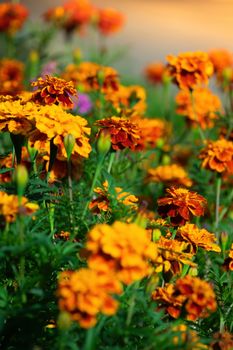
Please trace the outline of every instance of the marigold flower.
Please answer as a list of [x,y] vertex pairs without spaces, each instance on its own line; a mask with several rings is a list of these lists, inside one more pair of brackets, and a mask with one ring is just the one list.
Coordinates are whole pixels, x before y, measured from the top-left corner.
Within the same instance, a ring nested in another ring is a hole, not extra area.
[[218,332],[220,333],[215,333],[213,337],[213,340],[210,345],[213,350],[217,349],[218,350],[232,350],[233,348],[233,336],[231,333],[227,332]]
[[191,122],[195,126],[199,125],[203,129],[213,127],[215,119],[218,119],[218,113],[222,110],[221,102],[218,96],[213,94],[209,89],[203,88],[198,88],[193,91],[193,102],[189,91],[184,90],[179,92],[176,97],[176,101],[177,107],[176,112],[181,115],[187,117],[189,122]]
[[31,85],[37,89],[32,96],[32,101],[43,105],[60,104],[65,107],[72,108],[73,106],[73,102],[70,96],[77,96],[77,92],[74,86],[72,81],[68,82],[62,79],[56,77],[52,77],[47,75],[45,78],[38,78],[37,81],[33,82]]
[[228,257],[225,259],[224,264],[225,265],[223,265],[226,270],[228,270],[233,271],[233,243],[231,246],[231,249],[230,249]]
[[182,89],[187,89],[192,90],[197,87],[201,85],[207,85],[209,77],[213,74],[213,65],[210,60],[207,53],[203,52],[185,52],[187,53],[182,53],[177,56],[169,55],[167,56],[168,64],[168,69],[171,76],[174,80],[177,85]]
[[161,182],[167,185],[173,185],[190,187],[192,184],[192,180],[189,178],[187,173],[183,167],[177,164],[168,164],[170,165],[164,165],[158,166],[158,167],[153,169],[153,168],[148,169],[146,179],[147,182],[154,182],[159,183]]
[[15,95],[20,92],[21,92],[23,88],[24,70],[24,66],[22,62],[16,60],[10,59],[3,59],[1,60],[0,61],[0,94],[5,95]]
[[[13,162],[13,157],[12,153],[2,158],[0,158],[0,169],[2,170],[6,168],[12,168]],[[30,158],[26,147],[22,147],[21,160],[21,164],[23,165],[28,169],[29,169],[31,164],[30,162]],[[0,183],[7,183],[11,181],[12,179],[12,172],[10,171],[8,172],[7,172],[0,174]]]
[[187,189],[183,188],[178,188],[172,187],[166,190],[168,196],[158,199],[158,211],[159,215],[163,218],[170,217],[171,223],[174,226],[184,225],[188,221],[190,221],[192,215],[196,216],[200,216],[204,215],[205,209],[207,202],[205,198],[195,192],[192,192]]
[[123,14],[115,9],[111,8],[107,8],[103,9],[99,9],[97,13],[97,25],[102,35],[110,35],[119,31],[120,31],[124,23],[124,18]]
[[118,306],[118,302],[110,295],[115,294],[119,294],[123,291],[120,282],[109,272],[108,274],[85,268],[83,268],[77,271],[65,271],[60,274],[57,293],[59,300],[59,310],[68,312],[72,320],[78,322],[82,328],[92,328],[96,323],[98,314],[101,313],[107,315],[113,315],[116,313]]
[[167,74],[166,66],[162,63],[160,62],[156,62],[148,65],[145,69],[145,75],[148,80],[153,84],[159,84],[163,83],[164,78]]
[[216,141],[209,141],[205,148],[203,148],[198,158],[202,159],[202,167],[221,174],[222,173],[227,173],[232,174],[233,172],[233,142],[227,140],[223,138]]
[[19,203],[18,196],[14,195],[8,195],[7,193],[0,191],[0,216],[3,216],[4,220],[9,223],[16,221],[16,217],[19,213],[25,215],[30,215],[37,211],[40,207],[38,205],[34,203],[28,202],[28,199],[24,197],[22,199],[21,205],[19,205]]
[[177,318],[181,315],[181,309],[184,309],[188,320],[194,321],[200,318],[204,318],[208,317],[210,312],[214,312],[217,307],[215,294],[211,286],[208,282],[204,281],[197,277],[193,277],[186,275],[185,277],[181,278],[176,281],[175,285],[167,284],[163,288],[159,288],[152,293],[152,299],[163,302],[167,307],[167,311],[172,317]]
[[214,67],[214,70],[219,80],[222,81],[223,77],[222,74],[224,70],[224,69],[228,68],[233,67],[233,54],[230,52],[224,49],[216,49],[209,51],[208,55]]
[[90,231],[88,235],[86,247],[89,254],[88,261],[88,266],[92,269],[100,271],[114,271],[119,280],[128,285],[147,276],[153,271],[149,264],[149,260],[156,260],[157,252],[155,244],[151,242],[146,231],[135,224],[131,223],[129,224],[117,221],[112,226],[101,224],[97,225]]
[[98,126],[103,130],[99,132],[108,132],[111,137],[112,148],[115,150],[121,150],[127,148],[129,148],[134,151],[140,139],[140,130],[136,124],[126,119],[113,116],[113,117],[100,120],[97,121],[96,124]]
[[93,213],[98,214],[103,211],[105,212],[107,211],[111,211],[110,203],[111,199],[114,200],[114,199],[118,201],[119,203],[124,205],[132,209],[137,209],[137,206],[138,198],[128,192],[124,192],[122,188],[120,187],[115,187],[115,196],[112,196],[109,192],[109,186],[108,181],[105,181],[102,188],[100,187],[95,188],[94,191],[97,195],[97,197],[92,200],[89,205],[89,209],[92,210]]
[[180,324],[180,325],[173,327],[172,330],[176,333],[180,332],[180,334],[173,337],[174,346],[175,345],[183,346],[188,350],[208,350],[209,348],[207,345],[200,343],[200,340],[196,331],[193,330],[188,328],[186,324]]
[[217,239],[216,238],[214,234],[209,232],[205,229],[200,229],[194,224],[187,223],[183,226],[178,228],[176,235],[176,238],[179,239],[186,241],[190,243],[191,243],[194,252],[196,252],[198,246],[208,251],[222,252],[219,246],[215,243]]
[[10,34],[13,34],[19,30],[23,25],[28,16],[28,12],[27,8],[23,5],[19,3],[15,3],[5,2],[0,4],[0,32],[6,32]]

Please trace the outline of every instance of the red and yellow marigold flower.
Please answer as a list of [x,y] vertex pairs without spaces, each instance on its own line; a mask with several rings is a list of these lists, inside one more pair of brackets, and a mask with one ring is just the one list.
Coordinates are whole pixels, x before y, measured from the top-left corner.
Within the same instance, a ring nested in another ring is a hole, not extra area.
[[18,3],[4,2],[0,4],[0,32],[5,32],[9,34],[13,34],[22,28],[23,25],[28,16],[28,11],[26,7],[22,4]]
[[188,174],[183,167],[177,164],[171,164],[169,165],[163,165],[159,166],[156,168],[152,168],[148,169],[146,179],[147,182],[163,183],[167,185],[174,186],[184,186],[188,187],[192,186],[192,181],[188,176]]
[[97,18],[96,20],[98,28],[101,34],[106,35],[110,35],[120,31],[124,23],[124,18],[123,14],[115,9],[111,8],[105,8],[97,10],[96,16]]
[[230,249],[228,257],[225,259],[224,264],[224,268],[227,270],[233,271],[233,243],[231,246],[231,249]]
[[213,127],[215,119],[218,119],[218,113],[220,113],[222,109],[221,102],[218,96],[213,94],[209,89],[203,88],[198,88],[193,91],[193,96],[190,95],[189,91],[183,90],[178,93],[176,97],[176,101],[177,107],[176,112],[181,115],[185,116],[191,124],[195,126],[199,125],[203,129]]
[[204,318],[208,317],[210,313],[215,311],[217,307],[216,299],[215,294],[211,286],[208,282],[204,281],[197,277],[192,277],[188,275],[182,278],[181,278],[176,281],[175,285],[167,284],[163,287],[159,288],[152,293],[152,299],[164,303],[167,307],[167,311],[172,317],[177,318],[181,315],[181,309],[185,310],[186,318],[189,320],[194,321],[200,318]]
[[3,59],[1,60],[0,61],[0,94],[3,95],[15,95],[22,91],[23,87],[24,71],[24,65],[22,62],[12,59]]
[[159,215],[163,218],[169,217],[173,226],[179,226],[183,225],[190,220],[192,216],[203,216],[204,214],[207,203],[206,199],[200,195],[194,192],[187,190],[189,189],[172,187],[166,190],[167,194],[165,197],[158,199],[158,211]]
[[233,142],[227,140],[223,138],[216,141],[209,141],[205,148],[200,153],[199,157],[202,161],[202,167],[221,174],[222,173],[227,173],[232,174],[233,172]]
[[114,271],[119,280],[128,285],[149,275],[153,271],[148,260],[155,260],[157,255],[156,245],[151,242],[146,230],[133,223],[129,224],[117,221],[112,226],[101,224],[96,225],[89,233],[87,239],[86,247],[89,255],[88,260],[88,266],[92,269],[105,272],[110,271]]
[[57,295],[58,295],[58,300],[60,310],[68,313],[71,319],[79,323],[82,328],[92,328],[97,322],[97,316],[101,313],[108,316],[113,315],[116,313],[118,307],[118,303],[112,296],[112,294],[119,294],[123,291],[120,283],[111,272],[105,273],[101,273],[97,271],[86,268],[83,268],[77,271],[65,271],[60,274],[59,279]]
[[202,85],[207,85],[209,78],[213,73],[214,70],[213,65],[209,58],[207,53],[203,52],[185,52],[187,53],[182,53],[177,56],[169,55],[167,56],[168,66],[169,73],[174,80],[175,83],[182,89],[186,89],[191,90]]
[[102,212],[111,211],[111,200],[116,200],[121,204],[122,204],[130,209],[137,209],[137,206],[138,198],[128,192],[124,192],[122,188],[120,187],[115,187],[115,195],[112,196],[109,191],[109,185],[107,181],[105,181],[102,187],[98,187],[94,189],[94,192],[98,195],[89,203],[89,208],[93,213],[98,214]]
[[46,75],[46,78],[39,78],[31,84],[36,90],[32,96],[32,101],[42,105],[60,104],[65,107],[69,108],[73,108],[73,102],[71,98],[73,96],[77,96],[77,92],[72,81],[68,82],[63,79]]
[[6,222],[10,223],[15,221],[18,214],[25,215],[30,215],[37,211],[40,207],[38,205],[34,203],[28,202],[28,199],[24,197],[22,199],[21,205],[19,205],[19,203],[18,196],[14,195],[8,195],[7,193],[0,191],[0,215]]
[[193,251],[196,252],[197,248],[200,247],[208,251],[210,251],[221,252],[221,251],[220,247],[216,244],[216,240],[217,240],[214,234],[209,232],[205,229],[200,229],[194,224],[187,223],[183,226],[178,228],[176,235],[176,239],[180,239],[190,243],[193,247]]
[[100,127],[101,130],[98,132],[108,133],[111,137],[111,141],[113,150],[122,150],[126,148],[129,148],[134,151],[140,139],[140,130],[136,124],[127,119],[113,116],[113,117],[100,120],[96,121],[96,125]]

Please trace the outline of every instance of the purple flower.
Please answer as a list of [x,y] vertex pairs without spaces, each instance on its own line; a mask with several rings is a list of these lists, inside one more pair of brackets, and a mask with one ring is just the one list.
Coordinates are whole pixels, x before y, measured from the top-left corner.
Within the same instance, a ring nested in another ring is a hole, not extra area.
[[55,61],[50,61],[44,65],[41,72],[41,75],[43,78],[47,75],[54,75],[56,72],[57,66],[57,62]]
[[92,102],[89,96],[90,95],[88,95],[84,93],[78,93],[78,99],[73,99],[74,106],[75,107],[73,108],[78,110],[76,111],[82,115],[84,115],[90,112],[92,108]]

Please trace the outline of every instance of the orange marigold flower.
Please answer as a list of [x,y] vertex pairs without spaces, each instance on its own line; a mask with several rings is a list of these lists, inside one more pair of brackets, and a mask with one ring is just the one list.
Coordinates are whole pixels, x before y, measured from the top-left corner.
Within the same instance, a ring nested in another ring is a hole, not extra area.
[[36,91],[32,94],[32,101],[43,105],[60,104],[65,107],[72,108],[73,106],[73,102],[70,96],[77,96],[77,92],[72,81],[68,82],[63,79],[46,75],[46,78],[39,78],[31,84],[34,87],[36,87]]
[[147,182],[154,182],[159,183],[161,182],[167,185],[171,185],[184,186],[188,187],[192,186],[192,182],[187,173],[183,167],[177,164],[172,164],[168,165],[162,165],[155,168],[148,169],[146,179]]
[[15,95],[22,91],[23,87],[24,71],[24,66],[22,62],[16,60],[10,59],[4,59],[0,60],[0,94],[5,95]]
[[171,76],[174,80],[177,85],[182,89],[187,89],[192,90],[197,87],[204,84],[207,85],[209,78],[213,73],[213,65],[210,60],[207,53],[203,52],[185,52],[187,53],[182,53],[177,56],[169,55],[167,56],[168,64],[168,69]]
[[178,228],[176,235],[176,238],[179,239],[186,241],[190,243],[191,243],[194,252],[196,252],[198,246],[208,251],[222,252],[219,246],[215,243],[217,239],[216,238],[214,234],[209,232],[205,229],[200,229],[194,224],[187,223],[183,226]]
[[218,332],[220,333],[215,333],[213,337],[213,340],[210,345],[211,347],[210,349],[216,350],[214,349],[221,350],[232,350],[233,348],[233,334],[232,334],[228,332],[221,332],[223,333]]
[[189,91],[184,90],[179,92],[176,97],[176,101],[177,107],[176,112],[181,115],[187,117],[189,122],[191,122],[195,126],[199,125],[203,129],[213,127],[215,119],[218,119],[218,113],[222,110],[221,102],[218,96],[213,94],[209,89],[203,88],[198,88],[193,91],[193,102]]
[[99,187],[95,188],[94,191],[97,195],[97,197],[92,200],[89,205],[89,209],[92,210],[93,213],[98,214],[103,211],[105,212],[107,211],[111,211],[110,204],[111,200],[117,200],[119,203],[124,205],[132,209],[137,209],[137,206],[138,198],[128,192],[124,192],[122,188],[120,187],[115,187],[115,194],[113,197],[109,192],[109,185],[107,180],[103,184],[103,188]]
[[28,16],[28,12],[27,8],[23,5],[19,3],[15,3],[5,2],[0,4],[0,32],[6,32],[10,34],[13,34],[19,30],[23,25]]
[[112,148],[115,150],[121,150],[127,148],[129,148],[134,151],[140,139],[140,130],[136,124],[127,119],[117,117],[113,116],[114,117],[98,120],[95,124],[101,128],[100,132],[109,133],[111,137]]
[[65,271],[60,274],[57,293],[59,301],[59,310],[68,312],[72,320],[78,322],[82,328],[92,328],[96,323],[98,314],[101,313],[107,315],[114,315],[116,312],[118,307],[118,303],[112,296],[112,294],[119,294],[123,291],[120,283],[110,271],[108,274],[85,268],[83,268],[77,271]]
[[160,62],[156,62],[148,65],[145,69],[145,75],[148,80],[152,83],[155,84],[159,84],[163,83],[164,79],[165,78],[167,74],[167,70],[165,64],[164,64]]
[[231,249],[230,249],[228,257],[225,259],[224,264],[225,265],[223,265],[226,270],[228,270],[233,271],[233,243],[231,246]]
[[110,35],[119,31],[120,31],[124,23],[124,18],[123,14],[115,9],[111,8],[107,8],[103,9],[99,9],[97,15],[97,25],[102,35]]
[[167,307],[167,311],[172,317],[177,318],[181,315],[181,309],[184,309],[188,320],[194,321],[200,318],[204,318],[208,317],[210,312],[214,312],[217,307],[215,294],[211,286],[208,282],[204,281],[197,277],[193,277],[186,275],[185,277],[181,278],[176,281],[175,285],[167,284],[163,288],[159,288],[152,293],[152,299],[164,303]]
[[88,260],[88,264],[91,269],[102,271],[114,271],[118,279],[128,285],[149,275],[153,271],[148,260],[155,260],[157,255],[156,245],[150,241],[146,231],[133,223],[128,224],[126,223],[116,221],[112,226],[101,224],[97,225],[90,231],[88,235],[86,247],[89,254]]
[[187,350],[208,350],[209,348],[207,345],[200,343],[200,340],[196,331],[193,330],[188,328],[186,324],[181,324],[172,328],[172,330],[176,333],[180,332],[179,333],[179,334],[174,336],[173,339],[174,345],[182,346]]
[[200,159],[202,159],[202,167],[220,173],[226,173],[233,174],[233,142],[227,140],[223,138],[216,141],[209,141],[207,145],[201,152],[199,156]]
[[6,222],[10,223],[15,221],[16,217],[19,213],[25,215],[30,215],[37,211],[40,208],[37,204],[29,202],[27,198],[23,197],[21,205],[19,205],[18,196],[14,195],[8,195],[7,193],[0,191],[0,216],[2,216]]
[[[12,153],[2,158],[0,158],[0,168],[1,170],[9,168],[12,168],[13,162],[13,157]],[[21,160],[21,164],[23,165],[29,170],[31,164],[29,155],[26,147],[22,147]],[[12,175],[13,175],[11,171],[7,172],[0,174],[0,183],[6,183],[11,181],[12,179]]]
[[233,54],[230,52],[224,49],[216,49],[209,51],[208,55],[214,67],[214,70],[217,75],[217,78],[221,78],[219,79],[222,80],[222,74],[224,70],[224,69],[228,68],[233,67]]
[[109,91],[110,95],[114,91],[118,90],[119,82],[118,72],[114,68],[106,66],[102,66],[96,63],[90,62],[83,62],[78,65],[72,64],[67,66],[62,76],[66,81],[73,81],[75,86],[79,86],[86,92],[94,90],[100,90],[103,92]]
[[170,217],[171,223],[174,226],[180,226],[184,225],[188,221],[190,221],[192,215],[196,216],[200,216],[204,215],[205,209],[207,202],[205,198],[195,192],[192,192],[187,189],[183,188],[178,188],[172,187],[166,190],[168,196],[158,199],[158,211],[159,215],[163,218]]
[[127,86],[119,85],[118,89],[113,93],[110,91],[105,91],[105,98],[116,110],[118,114],[125,116],[141,115],[145,112],[146,108],[146,93],[145,89],[141,86],[137,85]]
[[64,240],[65,241],[69,241],[70,237],[70,232],[66,231],[62,231],[60,232],[55,234],[54,237],[56,239]]

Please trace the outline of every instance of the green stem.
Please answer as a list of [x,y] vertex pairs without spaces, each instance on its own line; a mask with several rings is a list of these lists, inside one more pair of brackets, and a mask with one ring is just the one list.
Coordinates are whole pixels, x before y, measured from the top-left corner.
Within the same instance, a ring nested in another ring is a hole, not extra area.
[[221,185],[221,176],[219,176],[217,177],[216,186],[216,198],[215,215],[215,230],[217,230],[219,225],[219,213],[220,201]]
[[84,350],[93,350],[94,348],[94,328],[91,328],[86,331],[86,337],[84,346]]
[[129,305],[126,321],[126,326],[128,327],[130,324],[131,323],[134,312],[134,308],[136,304],[136,296],[137,290],[139,287],[140,281],[138,281],[135,283],[134,290],[132,296],[129,301]]
[[73,194],[72,177],[72,165],[70,159],[67,160],[68,170],[68,189],[70,204],[70,221],[71,227],[72,227],[74,232],[76,232],[75,222],[74,217],[74,209]]
[[194,96],[193,91],[190,92],[191,98],[192,108],[194,113],[194,117],[197,124],[199,134],[201,139],[204,144],[205,144],[206,140],[204,133],[200,126],[197,116],[195,105]]
[[111,153],[109,162],[107,172],[108,170],[109,175],[111,172],[112,166],[114,162],[115,156],[115,152],[113,153]]

